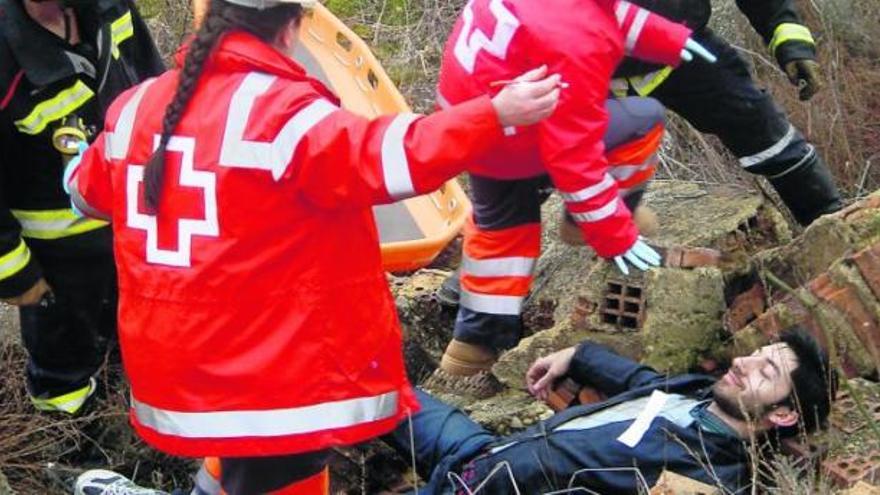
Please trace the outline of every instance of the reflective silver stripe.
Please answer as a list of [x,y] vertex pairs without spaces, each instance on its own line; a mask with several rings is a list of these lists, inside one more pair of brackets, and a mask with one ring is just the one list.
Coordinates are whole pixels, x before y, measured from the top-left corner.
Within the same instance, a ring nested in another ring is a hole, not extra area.
[[607,174],[605,174],[602,180],[598,183],[575,192],[571,193],[567,193],[560,191],[560,194],[566,202],[578,202],[585,201],[597,196],[613,186],[615,182],[613,177]]
[[801,160],[800,160],[795,164],[782,172],[778,174],[767,176],[768,179],[776,179],[784,176],[796,170],[807,163],[815,154],[815,149],[812,145],[808,145],[809,147],[808,151]]
[[184,412],[161,409],[144,403],[132,397],[132,407],[138,422],[162,434],[187,438],[220,438],[271,437],[303,434],[332,429],[346,428],[389,418],[395,415],[398,409],[398,392],[394,391],[379,395],[283,409],[195,412]]
[[461,288],[460,297],[460,306],[476,312],[500,315],[520,315],[524,297],[518,296],[493,295],[473,293]]
[[794,127],[790,124],[786,134],[776,143],[767,149],[756,154],[740,158],[739,161],[741,166],[747,168],[761,163],[780,154],[790,143],[794,137],[795,133]]
[[502,257],[486,259],[475,259],[468,256],[464,256],[462,262],[462,269],[465,274],[480,277],[517,276],[531,276],[535,262],[535,258],[525,257]]
[[504,136],[508,137],[515,136],[517,133],[516,127],[512,126],[508,126],[503,128],[503,132]]
[[218,480],[213,477],[207,470],[203,464],[197,473],[195,480],[195,485],[198,490],[198,492],[194,490],[193,493],[197,493],[200,495],[222,495],[222,488]]
[[282,176],[293,159],[293,153],[304,135],[322,120],[339,108],[324,99],[318,99],[305,106],[289,119],[272,142],[249,141],[244,139],[246,127],[253,109],[255,100],[269,89],[276,79],[275,76],[255,72],[247,75],[232,96],[221,146],[219,164],[224,167],[269,170],[276,181]]
[[277,180],[282,176],[293,159],[293,155],[300,141],[312,128],[332,113],[338,110],[336,106],[324,99],[314,101],[299,111],[287,122],[271,145],[271,155],[266,158],[268,163],[271,163],[273,179]]
[[416,194],[410,173],[409,163],[404,144],[404,140],[411,124],[421,116],[407,113],[397,115],[385,131],[381,146],[381,165],[386,189],[390,197],[396,200],[407,198]]
[[442,109],[446,109],[451,107],[452,106],[448,100],[440,93],[439,88],[438,89],[436,93],[436,102],[439,108]]
[[628,53],[632,51],[638,41],[639,37],[647,19],[649,12],[643,8],[639,8],[635,16],[633,23],[628,32],[625,43],[625,49]]
[[578,213],[571,213],[575,220],[582,223],[595,222],[606,218],[612,215],[617,209],[619,199],[616,197],[603,206],[597,209],[591,211]]
[[128,153],[128,149],[130,144],[136,113],[140,103],[147,89],[155,82],[155,77],[142,83],[124,106],[120,113],[113,131],[105,134],[105,144],[108,159],[115,159],[120,160],[125,158]]
[[623,26],[626,16],[632,4],[624,0],[620,0],[615,10],[616,19],[619,27]]

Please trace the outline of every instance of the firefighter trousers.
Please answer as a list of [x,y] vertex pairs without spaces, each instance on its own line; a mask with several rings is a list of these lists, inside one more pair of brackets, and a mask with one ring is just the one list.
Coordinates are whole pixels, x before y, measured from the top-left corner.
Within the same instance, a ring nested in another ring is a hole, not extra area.
[[26,372],[28,390],[31,396],[40,399],[50,399],[88,386],[90,377],[95,374],[104,361],[108,342],[116,338],[116,272],[112,255],[99,255],[73,258],[44,256],[38,256],[43,272],[53,292],[36,305],[19,307],[22,340],[29,354]]
[[[503,180],[470,174],[471,195],[474,211],[472,217],[466,222],[461,270],[459,307],[453,335],[456,340],[481,346],[496,352],[515,346],[522,335],[521,310],[533,280],[533,270],[541,249],[541,205],[552,189],[549,177],[545,175],[525,179]],[[622,197],[639,197],[654,171],[660,139],[663,133],[664,109],[657,101],[649,98],[625,98],[608,101],[609,125],[604,139],[609,166],[608,173],[617,181]]]
[[746,63],[731,45],[705,27],[694,34],[694,38],[719,58],[713,65],[698,58],[675,69],[650,95],[658,99],[666,107],[683,117],[701,132],[716,135],[738,159],[741,166],[748,172],[766,176],[799,223],[806,225],[820,215],[838,210],[842,205],[839,193],[827,168],[815,149],[793,125],[767,92],[757,86]]

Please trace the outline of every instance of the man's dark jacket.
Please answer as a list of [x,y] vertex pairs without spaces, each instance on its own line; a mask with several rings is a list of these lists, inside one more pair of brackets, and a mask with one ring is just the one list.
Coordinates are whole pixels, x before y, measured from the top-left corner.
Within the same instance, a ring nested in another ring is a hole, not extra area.
[[[722,485],[727,493],[737,493],[750,485],[747,450],[743,441],[732,436],[704,431],[695,424],[684,429],[662,417],[655,418],[640,443],[631,449],[616,439],[632,422],[626,421],[583,431],[554,431],[556,427],[574,418],[585,416],[622,402],[649,395],[655,390],[701,399],[708,399],[714,379],[703,375],[681,375],[669,377],[614,353],[602,346],[587,342],[578,347],[569,375],[579,382],[591,385],[610,397],[602,402],[571,407],[517,435],[503,438],[492,445],[499,452],[479,454],[471,463],[476,470],[474,479],[483,481],[500,462],[508,462],[521,493],[535,494],[567,488],[574,473],[586,468],[637,468],[650,488],[664,469],[716,486]],[[633,471],[598,470],[581,473],[574,478],[574,486],[582,486],[603,494],[639,493]],[[508,477],[499,472],[489,481],[483,493],[514,493]],[[434,477],[447,475],[434,471]]]

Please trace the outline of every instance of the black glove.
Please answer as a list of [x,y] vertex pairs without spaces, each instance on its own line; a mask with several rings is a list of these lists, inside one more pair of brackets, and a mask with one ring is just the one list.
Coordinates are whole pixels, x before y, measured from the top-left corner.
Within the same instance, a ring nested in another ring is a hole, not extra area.
[[809,29],[805,26],[795,23],[782,23],[775,28],[769,47],[781,67],[785,72],[792,84],[798,86],[800,93],[800,99],[804,101],[808,100],[822,88],[821,70],[816,60],[815,42]]
[[824,84],[822,81],[821,66],[814,60],[806,59],[794,60],[785,64],[784,69],[791,83],[799,88],[799,99],[802,101],[808,101],[823,88]]

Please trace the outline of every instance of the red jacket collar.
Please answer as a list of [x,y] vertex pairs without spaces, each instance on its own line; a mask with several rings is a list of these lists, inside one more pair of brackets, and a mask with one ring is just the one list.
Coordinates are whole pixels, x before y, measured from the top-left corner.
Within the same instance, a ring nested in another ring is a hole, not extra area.
[[[302,67],[295,61],[253,35],[244,31],[233,31],[223,36],[218,43],[206,64],[204,71],[211,71],[232,73],[241,72],[262,72],[290,80],[309,83],[317,92],[339,105],[339,98],[320,81],[308,75]],[[188,39],[178,50],[174,58],[177,66],[182,67],[187,52],[192,39]]]

